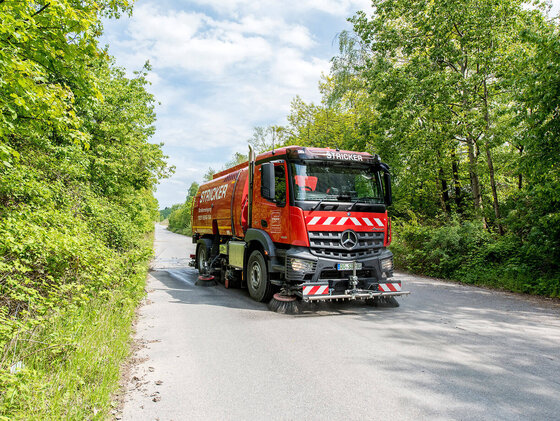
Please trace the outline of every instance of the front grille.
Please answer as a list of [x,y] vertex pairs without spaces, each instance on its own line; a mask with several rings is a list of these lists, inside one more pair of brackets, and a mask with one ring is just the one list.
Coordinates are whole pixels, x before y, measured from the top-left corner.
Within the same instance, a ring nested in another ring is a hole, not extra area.
[[379,254],[384,242],[384,232],[356,232],[358,239],[358,244],[351,250],[344,248],[340,243],[342,232],[322,232],[309,232],[309,238],[311,251],[314,255],[328,258],[349,260],[370,257]]

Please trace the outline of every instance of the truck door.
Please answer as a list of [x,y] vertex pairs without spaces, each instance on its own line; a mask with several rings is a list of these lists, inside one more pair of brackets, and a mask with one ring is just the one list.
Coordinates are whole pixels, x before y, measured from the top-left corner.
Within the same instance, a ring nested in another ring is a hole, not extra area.
[[274,242],[289,243],[289,223],[288,188],[286,180],[287,168],[284,160],[279,160],[274,162],[275,184],[275,197],[274,201],[267,200],[261,197],[261,165],[256,166],[253,194],[254,199],[253,204],[253,227],[259,229],[266,231]]

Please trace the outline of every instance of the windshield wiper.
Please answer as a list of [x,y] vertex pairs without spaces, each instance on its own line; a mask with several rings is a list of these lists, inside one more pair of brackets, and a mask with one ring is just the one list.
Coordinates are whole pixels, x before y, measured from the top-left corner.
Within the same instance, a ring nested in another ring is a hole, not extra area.
[[328,199],[332,199],[332,196],[326,196],[322,198],[321,198],[317,204],[310,210],[313,211],[319,207],[323,202],[324,201]]
[[359,200],[360,202],[360,198],[359,198],[355,200],[350,206],[347,210],[347,211],[351,211],[358,202]]
[[322,197],[324,198],[321,198],[317,204],[310,210],[313,211],[318,208],[327,197]]
[[[375,200],[379,198],[373,197],[360,197],[362,198],[357,198],[350,206],[347,210],[347,211],[351,211],[358,202],[361,201],[365,203],[367,203],[366,200]],[[369,203],[371,203],[370,201]]]

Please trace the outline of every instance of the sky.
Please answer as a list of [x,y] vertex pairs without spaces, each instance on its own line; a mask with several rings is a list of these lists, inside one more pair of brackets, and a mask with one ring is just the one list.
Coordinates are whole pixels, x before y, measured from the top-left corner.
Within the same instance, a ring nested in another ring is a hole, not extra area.
[[[321,75],[329,73],[330,59],[338,53],[337,35],[342,31],[352,29],[347,20],[359,10],[371,11],[369,0],[302,0],[287,2],[274,0],[136,0],[133,16],[105,22],[102,44],[107,44],[118,65],[127,69],[130,75],[148,60],[152,66],[149,90],[158,100],[156,132],[151,142],[164,144],[163,149],[169,164],[175,166],[175,173],[171,178],[160,181],[155,194],[161,208],[184,202],[192,181],[200,182],[210,166],[218,171],[235,152],[247,153],[247,142],[252,136],[254,126],[284,125],[293,99],[298,95],[306,102],[320,102],[318,86]],[[553,0],[553,12],[560,10],[560,0]]]

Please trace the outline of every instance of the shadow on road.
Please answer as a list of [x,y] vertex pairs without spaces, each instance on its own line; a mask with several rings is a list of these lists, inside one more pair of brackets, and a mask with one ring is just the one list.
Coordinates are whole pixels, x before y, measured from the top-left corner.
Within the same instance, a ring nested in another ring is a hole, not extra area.
[[[437,301],[426,293],[434,287],[416,281],[415,288],[423,287],[410,297],[410,306],[393,315],[394,328],[381,331],[382,341],[401,351],[397,358],[387,359],[373,354],[354,363],[374,366],[395,380],[409,384],[409,398],[417,408],[424,408],[425,413],[429,413],[431,404],[422,400],[422,395],[440,396],[442,401],[462,402],[458,408],[448,407],[443,418],[453,419],[559,419],[560,407],[560,379],[550,373],[560,373],[560,323],[557,310],[537,308],[526,301],[506,298],[493,292],[457,286],[445,287],[447,300]],[[359,334],[369,335],[368,331],[380,329],[371,314],[365,313],[360,316]]]
[[[266,303],[259,303],[252,300],[246,289],[234,288],[227,289],[221,284],[210,287],[201,287],[195,285],[198,275],[196,270],[189,268],[174,268],[160,268],[150,271],[150,275],[164,285],[162,289],[174,299],[171,303],[198,305],[208,305],[251,310],[272,312],[268,308]],[[301,313],[296,315],[279,315],[283,317],[312,317],[331,316],[360,315],[366,313],[394,312],[400,309],[381,306],[375,307],[358,300],[357,301],[301,303]]]

